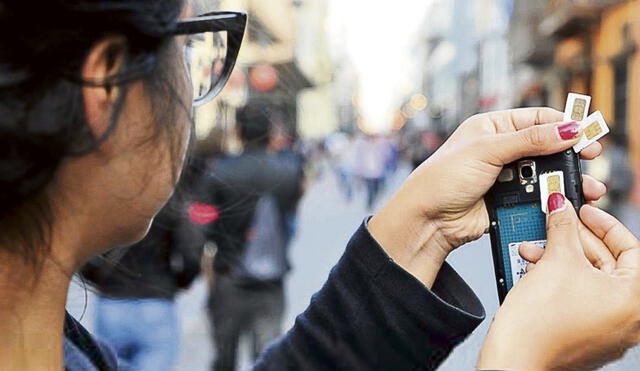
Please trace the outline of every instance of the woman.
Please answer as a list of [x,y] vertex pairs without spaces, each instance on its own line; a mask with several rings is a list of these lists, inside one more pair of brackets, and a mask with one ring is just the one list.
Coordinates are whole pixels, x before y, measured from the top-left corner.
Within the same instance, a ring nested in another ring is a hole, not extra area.
[[[237,34],[244,26],[242,14],[223,14],[191,20],[192,7],[180,0],[78,1],[55,0],[39,3],[36,13],[30,3],[0,0],[0,88],[1,192],[0,255],[0,370],[118,369],[116,358],[65,313],[65,300],[71,276],[88,259],[115,246],[132,244],[144,236],[155,214],[169,196],[180,173],[190,133],[188,114],[192,96],[185,62],[193,33],[225,29],[231,35],[226,63],[221,70],[222,79],[199,93],[196,102],[202,103],[216,95],[232,67],[239,42]],[[483,320],[484,312],[476,297],[444,260],[453,249],[482,235],[489,223],[482,199],[504,164],[524,156],[548,154],[571,148],[578,134],[576,123],[559,123],[563,115],[550,109],[526,109],[476,116],[464,122],[443,148],[422,165],[380,212],[359,228],[325,285],[285,338],[264,353],[256,369],[432,369]],[[614,219],[589,206],[581,210],[584,226],[556,195],[549,223],[549,247],[544,257],[530,246],[522,253],[536,264],[532,272],[513,290],[497,316],[480,359],[480,368],[527,368],[577,366],[605,361],[637,342],[639,274],[638,242]],[[585,177],[584,193],[592,201],[605,193],[602,184]],[[596,144],[582,152],[585,159],[597,157],[601,148]]]

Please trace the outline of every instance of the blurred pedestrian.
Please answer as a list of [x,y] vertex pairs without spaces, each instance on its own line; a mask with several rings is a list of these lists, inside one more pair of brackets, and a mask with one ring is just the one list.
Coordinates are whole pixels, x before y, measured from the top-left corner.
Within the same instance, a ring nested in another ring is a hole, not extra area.
[[611,138],[609,138],[609,144],[605,146],[606,153],[609,160],[610,173],[608,178],[605,182],[608,192],[609,206],[607,211],[620,219],[623,215],[625,207],[628,203],[631,190],[633,186],[633,176],[629,160],[629,155],[628,144],[626,135],[621,134],[614,132]]
[[[94,259],[83,268],[83,276],[95,285],[98,294],[95,313],[96,335],[114,347],[117,355],[124,364],[129,364],[134,370],[163,371],[172,370],[176,362],[179,348],[180,330],[175,301],[175,297],[180,290],[187,289],[198,274],[200,257],[204,241],[203,230],[198,226],[212,221],[211,216],[203,215],[203,207],[181,202],[182,195],[178,194],[172,198],[156,217],[147,236],[142,241],[124,250],[115,250],[112,254]],[[124,255],[117,257],[119,251],[124,251]]]
[[376,201],[384,184],[385,171],[390,155],[389,149],[382,138],[378,136],[369,136],[364,140],[356,143],[357,171],[364,181],[366,189],[366,205],[368,210],[372,211]]
[[611,136],[602,140],[604,151],[602,156],[586,164],[589,173],[606,184],[608,193],[599,201],[598,205],[616,217],[622,218],[629,199],[631,190],[633,186],[633,176],[630,165],[627,140],[626,136],[618,134],[614,132]]
[[410,154],[412,165],[414,169],[418,167],[434,153],[443,143],[442,137],[432,130],[427,129],[417,134],[411,144],[411,154]]
[[332,134],[327,138],[326,142],[330,158],[330,165],[333,169],[339,187],[347,202],[351,201],[353,197],[354,184],[354,171],[356,159],[354,135],[351,133],[337,132]]
[[252,345],[252,357],[256,359],[266,345],[280,335],[284,308],[284,290],[283,281],[289,269],[286,253],[289,236],[288,224],[300,198],[302,180],[300,167],[268,150],[273,126],[269,108],[262,105],[251,105],[239,111],[237,117],[238,133],[243,145],[243,151],[240,155],[227,158],[219,163],[203,193],[209,193],[211,197],[210,203],[221,211],[219,220],[213,224],[208,233],[208,237],[218,247],[213,266],[215,277],[210,293],[209,307],[215,351],[214,370],[235,370],[239,343],[241,338],[248,337]]
[[[306,161],[305,157],[300,149],[296,148],[296,144],[293,136],[282,122],[273,123],[270,135],[269,151],[275,155],[277,160],[283,164],[290,167],[297,175],[297,179],[299,186],[299,193],[295,198],[300,199],[305,191],[306,179],[306,174],[305,169],[306,165]],[[286,243],[288,245],[295,235],[297,230],[297,215],[298,203],[292,203],[289,210],[285,210],[286,216]]]
[[397,170],[399,165],[400,159],[400,150],[397,138],[390,136],[385,137],[385,142],[388,148],[389,153],[386,168],[386,177],[389,178],[393,176]]

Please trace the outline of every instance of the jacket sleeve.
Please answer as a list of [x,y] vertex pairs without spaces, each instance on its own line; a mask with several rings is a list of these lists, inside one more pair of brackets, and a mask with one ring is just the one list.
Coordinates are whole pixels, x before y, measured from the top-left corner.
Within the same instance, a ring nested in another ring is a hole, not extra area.
[[297,317],[294,327],[279,341],[266,350],[256,365],[256,370],[429,370],[437,368],[455,346],[461,342],[481,323],[485,315],[483,307],[473,292],[451,267],[445,263],[441,269],[432,290],[427,289],[424,285],[398,265],[394,263],[368,232],[365,222],[351,239],[343,256],[334,268],[322,289],[314,296],[305,312]]

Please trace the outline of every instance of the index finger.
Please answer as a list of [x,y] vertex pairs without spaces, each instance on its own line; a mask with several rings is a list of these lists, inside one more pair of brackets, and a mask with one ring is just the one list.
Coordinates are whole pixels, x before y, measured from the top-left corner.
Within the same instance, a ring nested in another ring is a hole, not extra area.
[[499,132],[508,132],[521,130],[536,125],[562,122],[564,118],[564,113],[548,107],[535,107],[533,108],[523,108],[500,111],[489,113],[488,117],[495,125]]

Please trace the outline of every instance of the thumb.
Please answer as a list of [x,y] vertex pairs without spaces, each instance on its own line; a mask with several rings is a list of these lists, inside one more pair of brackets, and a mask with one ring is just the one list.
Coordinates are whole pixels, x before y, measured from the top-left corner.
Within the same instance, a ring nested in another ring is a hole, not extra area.
[[497,166],[502,166],[525,157],[547,155],[558,153],[570,148],[576,144],[580,138],[580,124],[576,122],[571,122],[567,123],[562,123],[538,125],[534,125],[524,129],[502,134],[495,135],[493,141],[489,141],[483,151],[477,153],[484,153],[488,156],[488,160]]
[[554,193],[549,196],[548,205],[549,215],[547,219],[547,244],[546,251],[542,259],[560,256],[568,257],[573,260],[579,258],[587,261],[580,243],[578,224],[578,218],[572,204],[560,193]]

